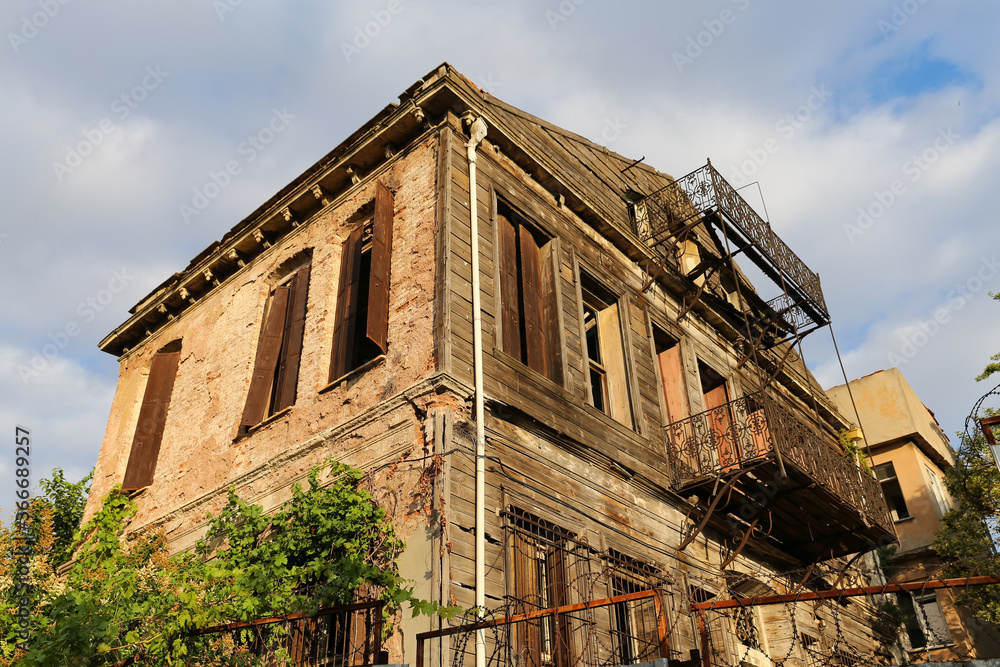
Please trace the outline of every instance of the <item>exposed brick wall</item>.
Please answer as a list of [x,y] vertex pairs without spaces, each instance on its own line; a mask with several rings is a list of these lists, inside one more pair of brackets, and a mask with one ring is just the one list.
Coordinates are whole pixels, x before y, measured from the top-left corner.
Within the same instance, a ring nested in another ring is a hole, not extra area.
[[[346,199],[282,240],[124,359],[84,519],[93,515],[106,492],[123,478],[152,355],[166,344],[181,338],[182,351],[153,484],[137,498],[139,510],[135,527],[165,521],[167,530],[178,535],[225,500],[224,489],[237,480],[239,493],[277,503],[289,495],[289,484],[325,458],[344,458],[354,465],[365,465],[394,450],[399,457],[409,449],[422,448],[422,428],[412,405],[403,404],[319,444],[317,439],[375,407],[435,372],[432,336],[436,191],[436,138],[427,138],[369,179]],[[321,394],[328,380],[342,242],[357,219],[356,212],[373,201],[376,179],[394,191],[394,225],[390,291],[388,352],[383,362]],[[296,400],[292,410],[243,437],[238,437],[238,424],[247,395],[265,303],[282,266],[306,252],[312,253],[307,315]],[[379,440],[381,447],[360,452],[359,444]],[[315,442],[296,457],[295,450],[311,439]],[[403,431],[392,427],[409,423]],[[448,400],[435,395],[431,402]]]

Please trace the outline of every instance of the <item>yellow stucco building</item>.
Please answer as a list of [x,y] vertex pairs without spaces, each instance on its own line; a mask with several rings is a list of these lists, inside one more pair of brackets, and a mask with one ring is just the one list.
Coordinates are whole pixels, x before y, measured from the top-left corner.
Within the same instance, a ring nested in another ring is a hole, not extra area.
[[[851,381],[849,385],[837,385],[826,392],[843,415],[856,417],[864,434],[863,442],[888,504],[899,542],[889,568],[894,582],[916,581],[935,575],[941,564],[932,544],[940,528],[940,518],[954,506],[944,483],[946,471],[955,464],[955,451],[932,413],[919,399],[898,368],[891,368]],[[897,602],[907,616],[905,634],[912,661],[918,662],[954,659],[956,654],[973,658],[1000,657],[1000,636],[994,628],[980,622],[965,610],[956,606],[950,588],[930,591],[897,594]]]

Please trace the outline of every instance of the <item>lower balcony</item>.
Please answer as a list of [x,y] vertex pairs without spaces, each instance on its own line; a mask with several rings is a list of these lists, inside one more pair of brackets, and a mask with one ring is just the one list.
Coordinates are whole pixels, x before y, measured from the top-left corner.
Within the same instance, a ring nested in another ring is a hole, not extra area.
[[768,390],[748,395],[664,427],[674,487],[685,496],[696,495],[714,515],[727,517],[729,526],[756,540],[762,540],[805,562],[864,551],[896,541],[892,522],[878,481],[845,457],[833,434],[801,416],[786,401]]

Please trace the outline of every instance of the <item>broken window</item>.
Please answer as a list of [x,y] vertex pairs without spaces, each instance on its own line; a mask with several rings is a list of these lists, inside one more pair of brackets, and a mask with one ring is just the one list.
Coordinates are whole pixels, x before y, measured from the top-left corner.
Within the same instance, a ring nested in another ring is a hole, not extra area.
[[331,382],[386,353],[388,340],[388,313],[394,200],[391,190],[379,183],[376,192],[373,218],[369,224],[360,224],[344,241],[341,256],[341,265],[335,319],[334,342],[329,378]]
[[308,264],[287,275],[272,289],[266,304],[250,387],[240,425],[243,432],[272,415],[294,404],[303,339],[310,268]]
[[874,471],[880,484],[892,517],[894,521],[899,521],[910,517],[904,497],[892,463],[889,462],[875,466]]
[[500,282],[500,323],[503,351],[535,371],[558,383],[562,383],[562,363],[559,339],[556,291],[558,274],[555,242],[501,201],[497,204],[498,263]]
[[137,424],[122,485],[124,491],[134,491],[150,485],[153,479],[159,452],[172,390],[179,363],[180,341],[174,341],[159,351],[153,358],[141,405]]
[[680,343],[669,336],[655,325],[653,331],[653,336],[664,409],[666,414],[666,424],[671,424],[687,419],[690,415],[690,411],[683,368]]
[[632,426],[632,413],[630,404],[622,334],[622,328],[617,297],[586,274],[580,273],[583,301],[583,330],[586,349],[590,393],[589,403],[621,423]]
[[[564,529],[517,508],[511,508],[507,514],[509,541],[513,563],[512,597],[517,606],[517,614],[569,605],[568,580],[569,541],[574,537]],[[568,667],[572,662],[572,636],[569,617],[565,614],[555,614],[537,619],[518,623],[514,626],[512,653],[517,664],[535,667],[550,665],[557,667]]]
[[953,644],[952,637],[935,591],[913,591],[912,593],[903,591],[896,594],[898,604],[903,611],[906,633],[911,649],[915,650]]

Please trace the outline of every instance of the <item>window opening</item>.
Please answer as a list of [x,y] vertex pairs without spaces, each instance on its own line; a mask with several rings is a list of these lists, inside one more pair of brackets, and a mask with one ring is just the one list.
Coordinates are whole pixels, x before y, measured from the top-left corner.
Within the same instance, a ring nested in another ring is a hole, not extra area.
[[241,431],[245,432],[268,417],[294,404],[296,395],[299,365],[303,341],[310,268],[307,264],[282,279],[270,293],[265,308],[250,387],[240,424]]
[[126,491],[133,491],[149,486],[152,482],[157,462],[173,387],[179,363],[180,341],[174,341],[162,349],[153,357],[134,435],[122,487]]
[[557,256],[554,241],[503,202],[498,202],[497,216],[498,258],[501,303],[500,312],[501,342],[502,350],[533,370],[558,383],[562,381],[562,352],[559,348],[559,338],[556,293],[558,286]]
[[894,521],[899,521],[910,517],[902,490],[896,475],[892,461],[876,466],[874,470],[880,484],[891,514]]
[[580,275],[583,301],[584,319],[583,324],[590,383],[589,401],[594,407],[629,427],[633,425],[627,377],[618,297],[597,282],[586,273]]
[[388,351],[388,314],[394,199],[390,190],[379,183],[376,188],[373,219],[355,228],[343,243],[335,318],[334,344],[329,376],[331,382],[362,366]]

